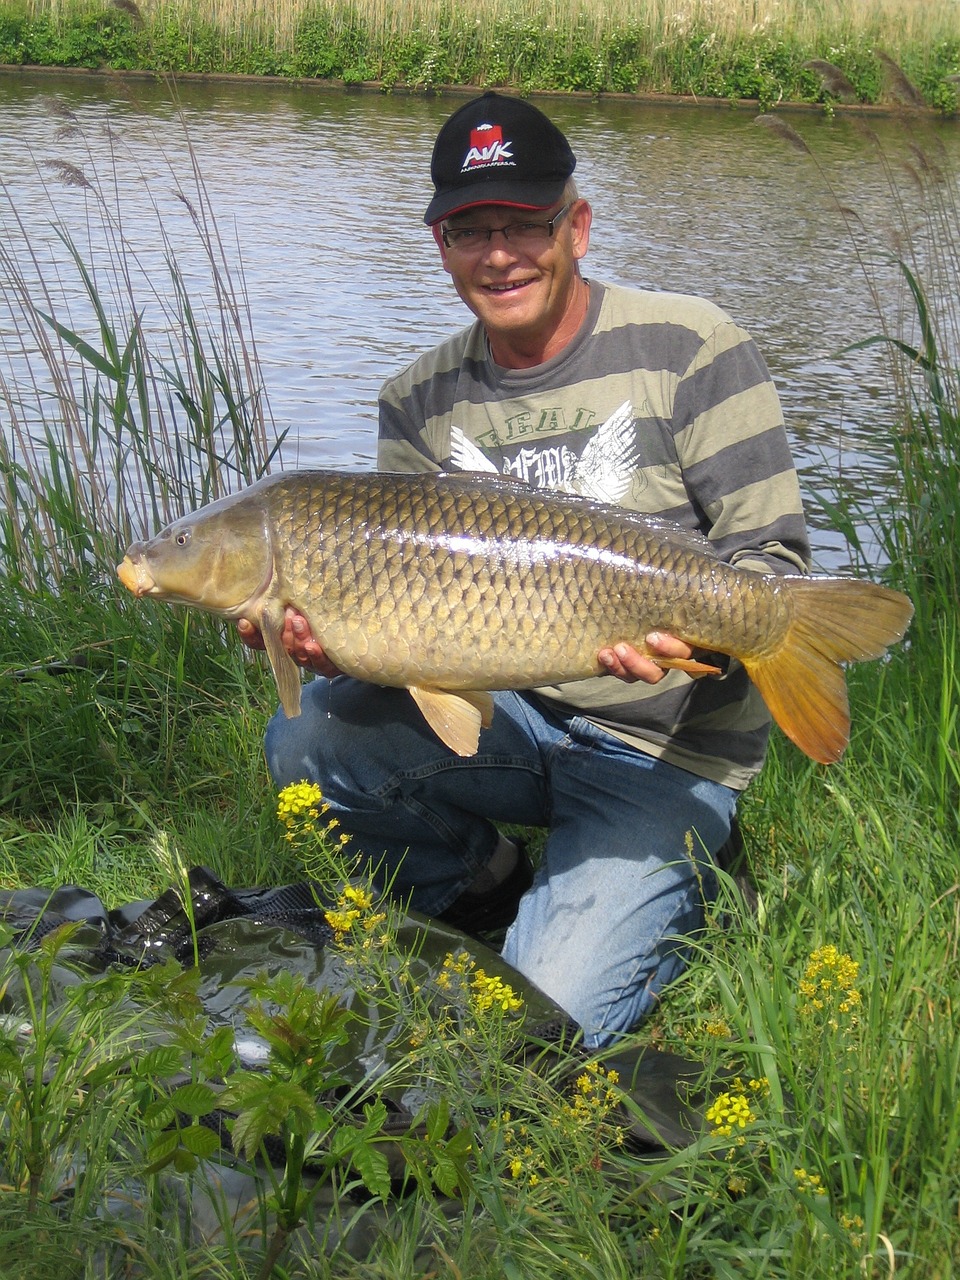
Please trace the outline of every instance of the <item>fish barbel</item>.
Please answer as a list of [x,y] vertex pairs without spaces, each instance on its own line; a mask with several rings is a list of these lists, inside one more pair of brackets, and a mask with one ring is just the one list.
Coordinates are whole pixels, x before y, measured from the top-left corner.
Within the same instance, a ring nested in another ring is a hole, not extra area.
[[[365,681],[408,688],[434,731],[456,754],[471,755],[493,711],[490,690],[533,688],[602,674],[598,650],[623,642],[644,650],[643,638],[651,629],[669,632],[698,649],[729,655],[743,665],[781,729],[808,755],[824,764],[839,760],[850,735],[844,663],[878,657],[903,635],[914,610],[907,597],[891,589],[858,579],[768,575],[722,562],[704,537],[622,508],[486,475],[316,471],[279,473],[175,521],[149,541],[131,545],[117,573],[129,591],[252,622],[262,633],[284,711],[290,717],[300,714],[300,671],[280,642],[286,605],[303,613],[327,655],[343,672]],[[713,669],[698,663],[654,659],[698,674]]]

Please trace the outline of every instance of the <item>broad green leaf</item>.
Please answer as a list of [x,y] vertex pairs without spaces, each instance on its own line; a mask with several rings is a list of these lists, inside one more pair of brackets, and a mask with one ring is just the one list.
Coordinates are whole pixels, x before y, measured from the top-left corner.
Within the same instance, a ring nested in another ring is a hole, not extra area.
[[145,1108],[142,1117],[145,1124],[152,1127],[165,1129],[175,1121],[176,1113],[168,1098],[164,1096],[156,1099]]
[[140,1077],[167,1077],[175,1075],[183,1069],[183,1056],[180,1049],[173,1045],[163,1045],[152,1048],[142,1055],[133,1058],[131,1068],[134,1075]]
[[194,1155],[200,1159],[210,1159],[218,1153],[221,1147],[220,1136],[210,1128],[200,1125],[192,1125],[180,1131],[181,1144]]
[[176,1110],[187,1115],[198,1117],[210,1114],[220,1105],[219,1095],[209,1086],[199,1082],[195,1082],[180,1087],[174,1090],[170,1096],[171,1103]]
[[391,1182],[388,1163],[384,1155],[369,1143],[360,1143],[353,1152],[352,1164],[370,1193],[385,1201],[391,1192]]
[[166,1167],[173,1160],[174,1156],[180,1145],[180,1137],[178,1132],[174,1130],[165,1132],[158,1137],[147,1149],[147,1158],[148,1162],[145,1168],[147,1174],[155,1173]]

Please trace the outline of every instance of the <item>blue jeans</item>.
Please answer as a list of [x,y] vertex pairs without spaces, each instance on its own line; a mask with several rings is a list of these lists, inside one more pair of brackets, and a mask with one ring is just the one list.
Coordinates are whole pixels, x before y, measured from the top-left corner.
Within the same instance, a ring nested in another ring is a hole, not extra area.
[[557,716],[532,697],[514,693],[496,694],[493,725],[482,732],[477,756],[455,757],[432,733],[408,693],[340,677],[331,681],[319,677],[303,687],[302,716],[289,720],[280,709],[267,726],[266,759],[278,788],[303,779],[316,782],[356,847],[416,909],[430,915],[443,911],[467,888],[490,859],[497,840],[496,821],[549,828],[541,865],[504,942],[503,957],[565,1009],[583,1027],[587,1045],[603,1045],[633,1027],[685,965],[685,941],[703,926],[704,906],[718,888],[712,857],[729,835],[737,797],[736,791],[636,751],[580,716]]

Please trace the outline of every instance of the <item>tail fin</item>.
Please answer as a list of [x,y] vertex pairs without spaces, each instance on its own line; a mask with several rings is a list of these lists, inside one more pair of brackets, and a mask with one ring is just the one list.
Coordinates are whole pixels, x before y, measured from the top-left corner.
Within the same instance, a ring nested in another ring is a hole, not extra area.
[[760,691],[773,718],[798,747],[816,761],[826,764],[839,760],[849,740],[850,723],[845,673],[840,664],[881,657],[888,646],[902,638],[914,611],[909,598],[889,588],[856,579],[826,578],[781,578],[776,590],[785,592],[791,620],[781,647],[760,657],[742,659],[744,667]]

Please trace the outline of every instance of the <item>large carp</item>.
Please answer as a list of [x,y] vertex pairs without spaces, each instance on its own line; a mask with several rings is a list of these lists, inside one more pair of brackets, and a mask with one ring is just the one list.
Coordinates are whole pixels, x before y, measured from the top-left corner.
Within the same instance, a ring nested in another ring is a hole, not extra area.
[[667,631],[699,649],[729,655],[742,663],[780,727],[810,757],[825,764],[839,759],[849,739],[849,715],[843,663],[877,657],[903,635],[913,612],[909,599],[892,589],[857,579],[767,575],[726,564],[699,534],[616,507],[495,477],[458,474],[355,473],[317,470],[277,474],[174,522],[148,542],[131,545],[117,573],[132,593],[198,607],[233,619],[246,618],[261,630],[286,715],[300,714],[300,672],[279,641],[286,605],[303,612],[324,650],[342,671],[365,681],[408,688],[434,731],[457,754],[472,755],[494,706],[488,690],[532,688],[602,674],[597,651],[622,641],[641,648],[648,630]]

